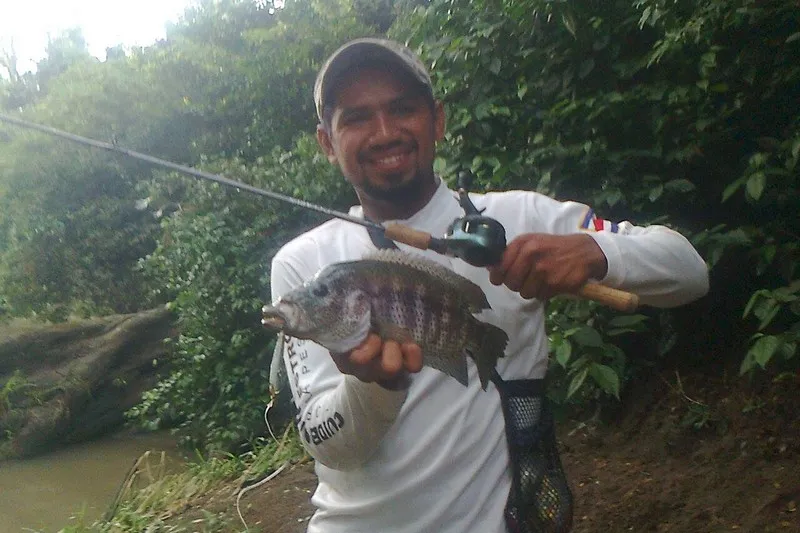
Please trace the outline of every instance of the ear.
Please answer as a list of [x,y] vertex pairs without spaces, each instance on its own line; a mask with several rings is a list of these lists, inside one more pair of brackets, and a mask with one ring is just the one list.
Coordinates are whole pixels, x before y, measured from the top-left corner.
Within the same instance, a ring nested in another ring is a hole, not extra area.
[[325,154],[329,162],[334,165],[338,165],[338,160],[335,154],[329,133],[322,124],[318,124],[316,133],[318,143]]
[[443,103],[441,101],[437,100],[435,104],[434,112],[435,114],[434,118],[435,138],[437,142],[442,140],[444,137],[446,125],[446,117]]

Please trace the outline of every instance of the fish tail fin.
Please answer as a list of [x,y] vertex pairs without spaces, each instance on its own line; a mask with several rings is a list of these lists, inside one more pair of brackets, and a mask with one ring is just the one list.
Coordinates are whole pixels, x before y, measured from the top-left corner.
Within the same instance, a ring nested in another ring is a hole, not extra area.
[[499,358],[503,356],[508,340],[508,335],[504,330],[492,324],[480,322],[477,327],[477,341],[470,351],[473,359],[477,367],[482,389],[486,390]]

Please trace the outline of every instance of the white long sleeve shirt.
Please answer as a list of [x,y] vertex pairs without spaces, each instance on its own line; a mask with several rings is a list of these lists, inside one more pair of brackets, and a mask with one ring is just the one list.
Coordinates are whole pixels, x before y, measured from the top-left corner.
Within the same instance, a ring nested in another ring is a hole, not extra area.
[[[339,373],[327,350],[312,342],[290,339],[283,352],[294,400],[298,408],[298,427],[307,449],[315,459],[319,485],[311,499],[317,510],[308,525],[308,533],[506,533],[503,513],[511,484],[504,424],[498,393],[493,384],[482,391],[473,361],[468,358],[469,382],[467,388],[428,366],[412,377],[408,390],[393,391]],[[663,226],[638,227],[629,223],[614,224],[596,216],[588,206],[573,202],[559,202],[533,191],[470,194],[474,205],[504,225],[508,242],[527,232],[563,234],[585,232],[594,237],[608,259],[607,276],[599,283],[637,293],[642,304],[660,307],[680,306],[706,294],[708,287],[707,265],[683,236]],[[548,351],[542,303],[490,284],[488,271],[429,251],[423,252],[399,244],[400,248],[421,254],[448,267],[478,284],[485,292],[493,311],[479,318],[502,327],[511,339],[496,368],[503,379],[543,378],[547,369]],[[272,262],[272,295],[274,299],[302,283],[329,263],[360,258],[375,249],[365,229],[341,220],[331,220],[292,240],[277,253]],[[399,222],[441,236],[453,220],[464,215],[456,196],[442,181],[431,201],[411,218]],[[350,209],[352,215],[363,216],[360,206]]]

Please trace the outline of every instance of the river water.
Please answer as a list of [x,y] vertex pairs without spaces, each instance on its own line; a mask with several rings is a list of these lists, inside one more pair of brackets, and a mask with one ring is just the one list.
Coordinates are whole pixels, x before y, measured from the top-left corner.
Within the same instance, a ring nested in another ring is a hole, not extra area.
[[173,466],[180,460],[174,439],[166,432],[135,435],[121,433],[91,442],[77,445],[39,457],[24,460],[0,462],[0,533],[40,532],[54,533],[65,526],[76,523],[70,517],[82,516],[86,525],[101,517],[112,502],[120,486],[136,460],[147,451],[166,452]]

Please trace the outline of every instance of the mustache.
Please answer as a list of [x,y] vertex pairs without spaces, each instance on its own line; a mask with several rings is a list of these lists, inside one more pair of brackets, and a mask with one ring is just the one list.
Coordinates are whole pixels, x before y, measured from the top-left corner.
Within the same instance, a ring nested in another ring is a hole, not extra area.
[[389,150],[397,148],[405,148],[409,150],[414,150],[418,144],[414,141],[407,142],[399,139],[397,139],[385,143],[373,144],[359,154],[359,161],[362,162],[368,158]]

